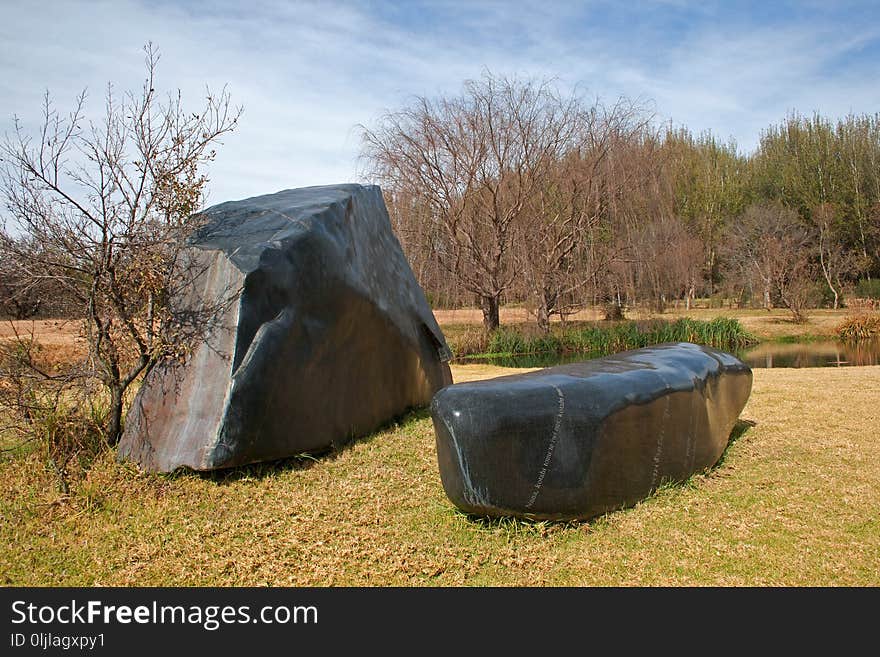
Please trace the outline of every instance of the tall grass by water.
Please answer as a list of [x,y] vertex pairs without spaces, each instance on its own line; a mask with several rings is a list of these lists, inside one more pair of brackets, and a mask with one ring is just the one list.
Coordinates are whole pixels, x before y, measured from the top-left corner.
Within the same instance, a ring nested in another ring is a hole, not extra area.
[[501,327],[489,337],[485,352],[477,356],[581,353],[600,356],[667,342],[690,342],[733,351],[757,342],[757,338],[748,333],[736,319],[719,317],[709,321],[681,318],[673,321],[653,320],[640,322],[632,321],[610,324],[596,324],[568,327],[546,334],[529,334],[517,328]]
[[861,314],[848,317],[835,329],[838,337],[845,340],[852,340],[865,339],[875,337],[880,337],[880,315]]

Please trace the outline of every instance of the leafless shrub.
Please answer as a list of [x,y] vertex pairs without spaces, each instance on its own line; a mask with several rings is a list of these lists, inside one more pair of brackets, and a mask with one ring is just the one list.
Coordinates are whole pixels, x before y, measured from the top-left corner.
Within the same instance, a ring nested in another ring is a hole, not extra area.
[[5,452],[29,447],[41,451],[48,465],[56,472],[61,491],[67,493],[70,481],[87,468],[95,456],[107,447],[105,432],[108,406],[100,390],[93,387],[94,378],[80,368],[60,366],[47,359],[32,330],[23,331],[16,322],[9,321],[13,337],[0,341],[0,433],[4,438]]
[[[215,157],[214,145],[237,125],[241,110],[232,108],[226,89],[216,96],[208,92],[204,106],[197,113],[184,109],[180,92],[162,98],[154,86],[159,54],[150,44],[145,47],[147,76],[141,90],[118,96],[109,85],[103,119],[96,123],[85,120],[83,91],[69,115],[60,114],[46,94],[39,134],[30,137],[16,119],[16,132],[0,146],[3,162],[2,193],[17,239],[6,232],[0,242],[0,260],[13,264],[26,285],[47,281],[77,308],[85,323],[89,349],[88,360],[78,367],[102,383],[107,393],[106,438],[113,445],[121,434],[125,394],[136,380],[162,361],[183,358],[208,328],[216,308],[194,309],[179,304],[201,272],[190,266],[185,240],[199,224],[198,213],[207,179],[202,166]],[[39,243],[39,249],[26,248]]]

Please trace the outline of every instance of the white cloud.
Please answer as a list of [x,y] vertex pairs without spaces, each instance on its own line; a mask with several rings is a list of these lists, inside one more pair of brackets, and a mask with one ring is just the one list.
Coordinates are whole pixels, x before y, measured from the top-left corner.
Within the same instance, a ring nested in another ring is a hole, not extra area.
[[[407,3],[393,4],[287,2],[162,4],[124,0],[82,3],[6,3],[0,31],[0,132],[10,130],[12,114],[34,118],[44,89],[51,89],[60,106],[67,105],[84,85],[90,88],[90,110],[99,111],[105,82],[112,79],[120,90],[138,86],[143,71],[140,47],[150,39],[162,50],[159,86],[182,89],[185,98],[198,105],[206,83],[215,89],[227,82],[234,101],[246,107],[240,128],[226,139],[212,168],[212,203],[299,186],[354,180],[359,142],[355,124],[372,122],[383,110],[399,106],[411,96],[457,91],[463,79],[479,76],[486,67],[494,72],[557,76],[565,86],[581,82],[588,92],[610,100],[619,95],[653,99],[660,115],[697,130],[710,129],[724,139],[731,134],[746,148],[753,146],[760,130],[793,108],[830,114],[876,111],[880,106],[880,90],[865,70],[878,68],[870,53],[877,38],[873,20],[856,20],[842,26],[801,20],[781,25],[753,25],[746,14],[732,22],[710,10],[677,2],[640,6],[639,11],[622,17],[616,4],[431,2],[427,19]],[[693,21],[682,28],[667,25],[672,15]],[[861,55],[860,66],[851,69],[839,60]]]

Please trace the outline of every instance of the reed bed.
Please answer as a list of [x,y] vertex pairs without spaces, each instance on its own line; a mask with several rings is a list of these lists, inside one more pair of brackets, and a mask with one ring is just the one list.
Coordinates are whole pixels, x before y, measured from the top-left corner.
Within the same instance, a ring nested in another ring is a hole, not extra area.
[[[758,342],[757,338],[744,329],[737,319],[719,317],[708,321],[683,318],[672,321],[657,320],[620,322],[612,324],[597,324],[568,327],[546,334],[530,334],[516,328],[502,327],[490,336],[485,354],[473,354],[481,357],[494,356],[579,353],[600,356],[667,342],[689,342],[734,351]],[[457,353],[462,357],[468,353]]]
[[880,315],[862,314],[848,317],[836,328],[836,333],[839,338],[849,340],[865,339],[880,336]]

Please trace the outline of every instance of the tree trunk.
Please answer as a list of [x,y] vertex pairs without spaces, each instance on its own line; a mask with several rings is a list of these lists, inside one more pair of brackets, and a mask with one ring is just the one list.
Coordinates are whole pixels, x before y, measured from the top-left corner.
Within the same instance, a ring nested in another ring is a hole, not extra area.
[[822,272],[829,290],[832,292],[834,300],[833,303],[833,307],[835,310],[838,309],[839,301],[839,295],[838,291],[835,287],[832,282],[831,276],[824,263],[824,259],[822,259],[821,266]]
[[487,333],[493,331],[498,328],[500,324],[499,313],[499,295],[489,296],[485,295],[481,297],[481,309],[483,313],[483,325]]
[[536,312],[537,325],[544,334],[550,333],[550,321],[551,313],[555,310],[557,303],[557,294],[551,290],[545,289],[540,294],[538,305]]
[[827,285],[834,297],[833,308],[838,310],[838,305],[839,295],[837,290],[833,284],[830,270],[830,266],[826,266],[826,263],[824,255],[824,250],[821,237],[820,238],[820,266]]
[[541,302],[536,310],[537,322],[538,327],[544,334],[548,334],[550,331],[550,322],[549,311],[545,302]]
[[111,386],[111,401],[109,411],[107,434],[107,441],[110,446],[114,446],[120,441],[122,430],[123,396],[124,392],[120,386]]

